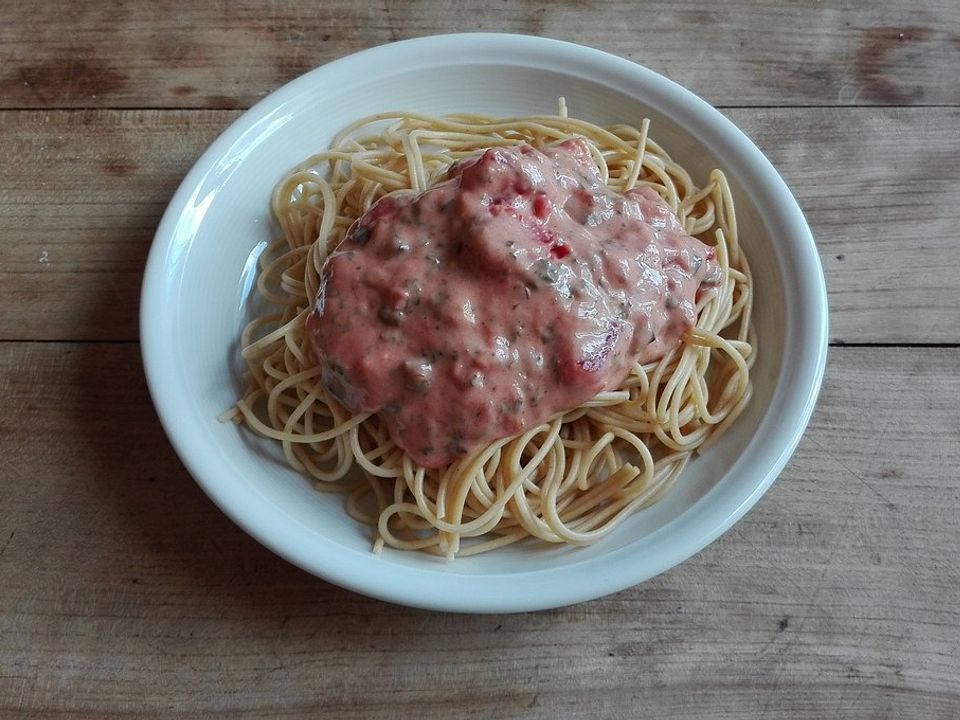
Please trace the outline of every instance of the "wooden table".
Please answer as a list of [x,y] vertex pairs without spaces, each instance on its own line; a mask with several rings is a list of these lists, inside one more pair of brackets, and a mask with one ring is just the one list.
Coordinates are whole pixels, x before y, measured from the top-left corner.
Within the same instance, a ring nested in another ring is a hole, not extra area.
[[[0,717],[449,718],[960,718],[960,199],[960,6],[952,0],[913,3],[801,2],[574,2],[553,5],[499,0],[270,3],[34,2],[0,1]],[[682,83],[722,109],[768,153],[797,195],[815,231],[830,290],[832,344],[823,394],[808,432],[779,482],[735,528],[694,558],[654,580],[607,598],[555,611],[509,616],[453,616],[392,606],[343,591],[288,565],[239,530],[203,495],[172,452],[149,401],[140,362],[136,317],[142,270],[153,231],[176,185],[205,146],[241,111],[285,81],[348,52],[405,37],[460,30],[524,32],[582,42],[634,59]]]

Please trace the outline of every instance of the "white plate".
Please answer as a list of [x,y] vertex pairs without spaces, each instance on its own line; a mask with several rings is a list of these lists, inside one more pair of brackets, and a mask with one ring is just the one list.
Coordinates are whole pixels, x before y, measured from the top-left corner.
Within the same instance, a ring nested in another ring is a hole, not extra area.
[[[798,205],[777,172],[755,146],[721,114],[682,87],[634,63],[592,49],[547,39],[510,35],[468,34],[415,39],[364,51],[316,69],[286,85],[245,113],[211,145],[187,176],[164,215],[149,255],[142,295],[141,320],[142,351],[150,389],[164,427],[181,458],[204,490],[233,520],[269,548],[308,571],[347,588],[397,603],[456,611],[497,612],[543,609],[595,598],[651,578],[699,551],[733,524],[764,493],[787,462],[810,417],[824,372],[827,334],[826,292],[816,247]],[[385,550],[381,556],[371,554],[371,530],[354,522],[344,512],[342,495],[321,493],[278,460],[275,446],[215,417],[234,403],[239,389],[237,337],[250,309],[251,258],[272,233],[268,204],[272,187],[293,164],[325,147],[337,129],[366,114],[399,109],[430,113],[477,112],[495,115],[553,113],[558,96],[565,96],[572,115],[599,123],[652,121],[651,134],[702,183],[713,166],[725,169],[734,189],[741,237],[756,276],[756,323],[761,351],[753,372],[755,395],[747,411],[713,449],[693,463],[665,500],[625,521],[609,538],[591,548],[547,547],[530,542],[450,563],[424,554]]]

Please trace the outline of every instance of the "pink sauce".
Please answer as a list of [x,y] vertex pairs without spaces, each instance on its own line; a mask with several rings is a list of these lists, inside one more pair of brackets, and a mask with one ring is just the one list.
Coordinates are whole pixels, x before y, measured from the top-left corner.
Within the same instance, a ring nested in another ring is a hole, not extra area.
[[584,142],[575,138],[539,152],[528,145],[492,149],[454,165],[445,181],[420,194],[385,197],[357,222],[324,267],[324,281],[307,328],[321,364],[324,385],[351,412],[379,412],[394,441],[423,467],[440,468],[479,446],[536,425],[558,411],[576,407],[602,391],[618,388],[635,363],[659,359],[695,321],[695,298],[700,285],[720,280],[712,249],[684,233],[669,206],[652,190],[642,189],[619,195],[606,188]]

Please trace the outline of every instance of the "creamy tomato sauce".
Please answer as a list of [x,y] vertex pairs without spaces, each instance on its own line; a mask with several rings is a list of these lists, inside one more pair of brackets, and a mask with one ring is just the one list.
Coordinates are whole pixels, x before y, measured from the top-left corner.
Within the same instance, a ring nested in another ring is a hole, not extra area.
[[423,467],[439,468],[492,440],[535,426],[556,412],[580,405],[600,392],[618,388],[634,365],[661,357],[695,321],[695,300],[700,285],[720,280],[712,249],[684,233],[670,207],[651,189],[639,189],[620,195],[606,188],[583,140],[573,139],[539,151],[527,145],[491,149],[454,165],[448,179],[420,194],[385,196],[356,223],[324,267],[322,288],[306,325],[328,389],[348,410],[380,413],[393,440]]

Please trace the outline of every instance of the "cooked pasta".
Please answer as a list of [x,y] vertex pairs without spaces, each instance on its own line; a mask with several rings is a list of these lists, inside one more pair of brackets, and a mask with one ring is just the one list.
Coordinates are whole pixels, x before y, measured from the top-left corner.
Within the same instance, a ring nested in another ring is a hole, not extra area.
[[[344,491],[346,512],[372,528],[372,549],[422,550],[450,558],[484,552],[532,537],[547,543],[586,545],[600,540],[624,519],[664,496],[696,453],[705,451],[735,420],[752,396],[749,373],[756,347],[751,321],[752,285],[750,267],[740,245],[732,195],[723,172],[714,169],[702,187],[649,136],[649,122],[601,127],[568,116],[562,100],[559,114],[498,119],[465,114],[436,117],[391,111],[358,120],[336,136],[327,150],[307,158],[275,187],[271,209],[283,232],[261,256],[257,290],[275,309],[247,325],[241,340],[249,388],[225,416],[281,444],[288,465],[312,479],[319,490]],[[522,143],[543,147],[573,137],[584,138],[607,186],[620,194],[635,188],[652,188],[669,204],[686,233],[713,247],[722,278],[697,296],[695,325],[661,359],[634,367],[622,385],[514,435],[495,440],[440,468],[421,467],[393,441],[378,413],[351,413],[330,394],[304,326],[320,290],[324,263],[358,219],[386,194],[425,190],[444,178],[452,163],[485,149]]]

